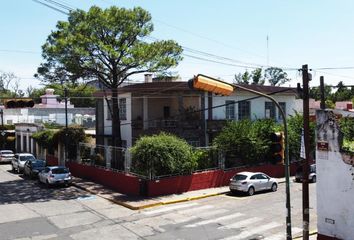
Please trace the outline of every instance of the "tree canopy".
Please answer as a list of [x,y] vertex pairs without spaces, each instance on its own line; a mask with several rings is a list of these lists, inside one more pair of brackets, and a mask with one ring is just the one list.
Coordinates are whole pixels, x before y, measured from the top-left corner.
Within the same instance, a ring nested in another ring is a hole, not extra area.
[[286,72],[284,72],[281,68],[271,67],[264,70],[264,74],[261,72],[263,72],[262,68],[257,68],[251,72],[250,71],[249,73],[247,69],[244,73],[241,73],[235,74],[234,81],[237,84],[245,84],[264,85],[267,80],[271,86],[279,86],[291,80],[288,77]]
[[[92,97],[93,93],[97,91],[98,90],[94,87],[86,84],[80,83],[82,84],[69,84],[67,85],[68,91],[68,99],[69,97],[71,103],[76,107],[95,107],[95,99]],[[50,83],[52,84],[45,85],[45,87],[37,89],[31,88],[27,88],[27,93],[29,97],[33,99],[36,103],[40,103],[41,99],[40,100],[40,96],[44,95],[46,89],[50,88],[54,89],[54,93],[57,95],[64,97],[64,90],[62,85],[57,83]]]
[[112,138],[114,146],[121,146],[120,122],[118,104],[118,94],[117,87],[132,75],[147,72],[161,72],[177,65],[181,58],[182,48],[174,40],[158,40],[149,43],[145,41],[147,36],[153,31],[151,16],[147,11],[139,7],[128,9],[113,6],[104,10],[94,5],[86,12],[82,10],[76,10],[69,13],[68,21],[58,21],[56,30],[51,33],[42,47],[43,57],[46,61],[39,66],[37,76],[44,81],[55,82],[74,82],[81,80],[97,79],[112,92]]
[[290,77],[289,79],[288,76],[286,72],[285,72],[280,68],[274,67],[270,67],[265,70],[265,78],[269,81],[270,85],[275,86],[279,86],[285,83],[290,81]]

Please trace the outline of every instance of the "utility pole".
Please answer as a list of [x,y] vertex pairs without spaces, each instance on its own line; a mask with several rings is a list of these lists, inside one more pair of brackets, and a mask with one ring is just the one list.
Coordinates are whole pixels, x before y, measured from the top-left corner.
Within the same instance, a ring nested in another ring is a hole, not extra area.
[[68,124],[67,107],[67,94],[68,92],[66,86],[64,89],[65,106],[65,143],[64,160],[64,167],[66,162],[67,161],[68,145]]
[[0,109],[1,121],[1,127],[2,127],[1,131],[2,145],[2,149],[6,148],[5,147],[5,132],[4,128],[3,113],[3,109]]
[[324,77],[322,76],[320,76],[320,96],[321,100],[320,105],[320,107],[323,111],[326,108],[325,103],[325,94],[324,81]]
[[303,195],[303,234],[303,240],[308,240],[309,238],[309,180],[309,154],[310,150],[309,127],[309,82],[311,79],[310,75],[308,72],[308,65],[303,65],[302,68],[303,90],[303,121],[304,137],[305,157],[303,167],[303,177],[302,181]]

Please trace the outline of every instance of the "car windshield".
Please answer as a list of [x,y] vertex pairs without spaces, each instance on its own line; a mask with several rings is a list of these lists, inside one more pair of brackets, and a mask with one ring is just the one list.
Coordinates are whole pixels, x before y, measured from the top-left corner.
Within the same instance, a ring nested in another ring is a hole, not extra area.
[[24,156],[21,156],[19,157],[20,161],[34,160],[35,159],[34,156],[28,155]]
[[246,175],[238,174],[234,176],[233,179],[234,180],[238,181],[243,180],[244,180],[248,177]]
[[33,167],[45,167],[45,161],[39,160],[35,161],[32,162]]
[[52,174],[62,174],[69,173],[69,170],[66,168],[55,168],[53,169],[52,170]]
[[13,152],[11,151],[1,151],[1,154],[13,154]]

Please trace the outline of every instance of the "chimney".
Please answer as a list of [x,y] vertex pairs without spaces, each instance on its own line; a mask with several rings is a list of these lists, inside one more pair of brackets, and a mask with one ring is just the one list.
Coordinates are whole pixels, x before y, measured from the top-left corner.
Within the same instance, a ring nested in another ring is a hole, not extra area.
[[144,76],[145,78],[145,82],[144,80],[145,83],[152,82],[152,74],[145,74]]

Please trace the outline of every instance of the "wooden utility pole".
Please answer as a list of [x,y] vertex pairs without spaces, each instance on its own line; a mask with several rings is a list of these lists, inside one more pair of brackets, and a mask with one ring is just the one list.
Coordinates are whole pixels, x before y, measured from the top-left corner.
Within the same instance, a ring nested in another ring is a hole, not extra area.
[[308,71],[308,65],[302,65],[303,91],[303,121],[304,137],[305,157],[303,167],[303,179],[302,179],[303,197],[303,240],[309,240],[309,215],[310,217],[309,210],[309,154],[310,150],[309,127],[309,83],[310,79]]
[[320,76],[320,97],[321,101],[320,103],[320,107],[323,111],[326,108],[325,103],[325,94],[324,81],[324,77],[322,76]]

